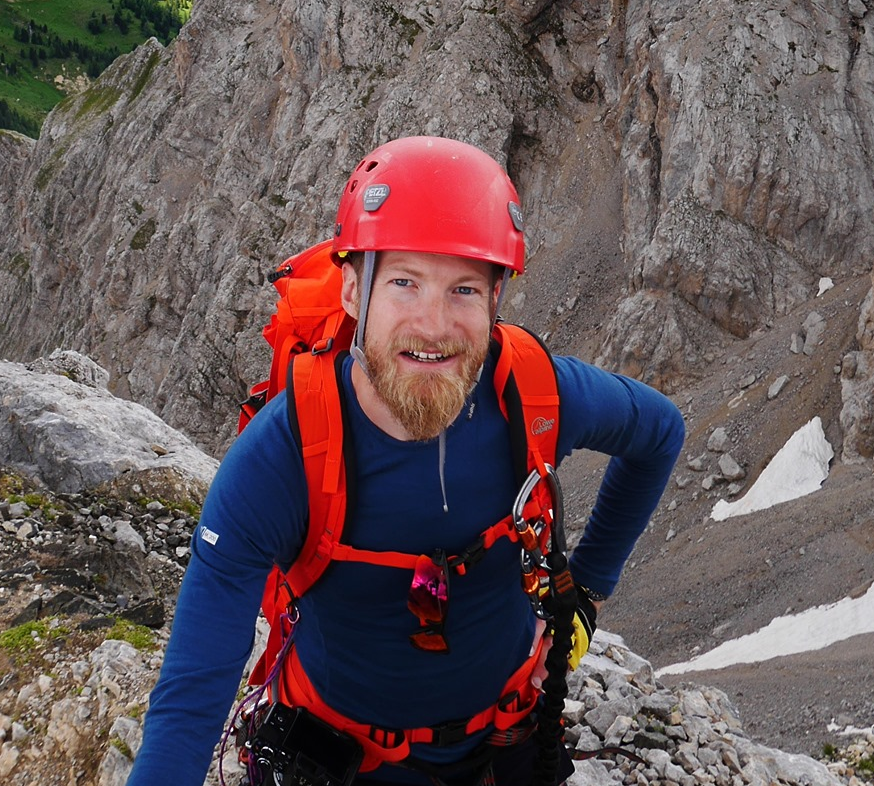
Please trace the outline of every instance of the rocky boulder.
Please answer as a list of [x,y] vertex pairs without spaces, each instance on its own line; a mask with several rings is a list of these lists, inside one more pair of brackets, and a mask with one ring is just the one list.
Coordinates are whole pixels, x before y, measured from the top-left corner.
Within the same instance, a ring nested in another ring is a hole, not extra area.
[[156,497],[179,503],[202,503],[218,462],[196,447],[189,439],[170,427],[144,406],[117,398],[101,386],[108,378],[107,372],[82,355],[55,353],[49,359],[31,363],[32,370],[19,363],[0,362],[0,461],[61,493],[101,488],[123,497]]

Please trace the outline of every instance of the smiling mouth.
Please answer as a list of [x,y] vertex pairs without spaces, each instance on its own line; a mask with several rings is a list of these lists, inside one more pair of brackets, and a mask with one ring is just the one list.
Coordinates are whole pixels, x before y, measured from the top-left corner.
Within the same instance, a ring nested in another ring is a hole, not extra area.
[[447,360],[453,357],[437,353],[421,352],[410,350],[402,353],[405,356],[422,363],[435,363]]

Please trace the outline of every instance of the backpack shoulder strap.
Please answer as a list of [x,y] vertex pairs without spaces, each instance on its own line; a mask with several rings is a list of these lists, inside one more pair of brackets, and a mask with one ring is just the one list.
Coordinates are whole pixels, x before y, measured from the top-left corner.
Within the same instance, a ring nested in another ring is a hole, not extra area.
[[347,463],[353,461],[353,450],[346,450],[347,416],[342,385],[340,381],[343,361],[348,353],[342,352],[335,355],[306,353],[295,357],[288,374],[287,396],[290,425],[301,448],[308,490],[309,513],[307,534],[300,553],[286,576],[294,596],[300,597],[317,581],[328,566],[334,545],[340,540],[345,522],[351,489],[347,480],[356,476]]
[[500,347],[494,378],[501,410],[509,423],[515,470],[520,484],[535,467],[545,476],[544,464],[555,465],[560,421],[560,402],[556,375],[550,352],[536,335],[524,328],[508,323],[498,322],[492,335]]
[[332,352],[294,354],[288,365],[286,389],[289,426],[302,454],[307,485],[309,510],[307,530],[300,553],[286,574],[274,566],[265,584],[261,607],[270,629],[265,649],[249,677],[250,685],[265,684],[283,645],[284,630],[282,617],[294,599],[300,597],[319,579],[330,563],[331,554],[342,533],[350,498],[355,490],[347,487],[347,477],[355,478],[355,473],[347,470],[346,461],[353,462],[353,451],[344,449],[344,434],[348,433],[345,404],[340,379],[342,363],[348,352]]
[[[342,352],[333,357],[328,353],[304,353],[294,357],[288,371],[287,394],[289,423],[301,449],[308,488],[309,524],[302,549],[286,577],[293,595],[299,598],[322,576],[341,540],[348,510],[354,509],[354,452],[348,444],[348,419],[341,378],[343,362],[348,353]],[[494,378],[502,411],[510,425],[515,467],[521,483],[536,466],[545,475],[544,463],[555,464],[559,423],[559,400],[556,377],[550,353],[537,336],[518,326],[501,323],[496,327],[495,337],[501,348]]]
[[[302,353],[293,357],[288,369],[287,390],[288,417],[292,431],[301,449],[308,488],[309,524],[301,551],[285,578],[294,596],[299,598],[321,577],[341,539],[347,512],[354,507],[354,487],[349,481],[355,477],[353,451],[347,448],[347,415],[340,376],[346,352],[334,356],[330,353]],[[555,463],[559,418],[559,400],[555,373],[549,352],[536,336],[519,326],[499,322],[493,335],[500,349],[495,374],[495,384],[502,412],[509,422],[516,474],[521,484],[533,468]]]

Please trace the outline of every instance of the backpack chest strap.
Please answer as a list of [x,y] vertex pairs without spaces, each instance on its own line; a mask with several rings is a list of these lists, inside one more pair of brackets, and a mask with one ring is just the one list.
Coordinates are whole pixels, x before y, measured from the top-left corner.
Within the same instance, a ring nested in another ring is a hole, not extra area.
[[[328,537],[323,537],[318,550],[321,559],[345,562],[358,562],[402,569],[415,570],[417,561],[420,555],[390,551],[375,551],[357,548],[345,543],[335,541]],[[483,558],[488,549],[505,536],[512,542],[519,542],[522,536],[514,524],[514,517],[509,515],[487,529],[472,543],[458,554],[448,557],[448,564],[458,575],[463,575]],[[525,509],[526,518],[534,518],[541,512],[538,500],[530,500]]]
[[[389,567],[414,570],[420,555],[388,551],[374,551],[359,549],[344,543],[332,543],[329,548],[329,558],[336,561],[359,562]],[[448,563],[459,575],[463,575],[485,555],[486,550],[502,537],[507,537],[514,541],[518,541],[518,535],[512,525],[512,517],[507,517],[484,532],[469,546],[459,554],[448,557]]]

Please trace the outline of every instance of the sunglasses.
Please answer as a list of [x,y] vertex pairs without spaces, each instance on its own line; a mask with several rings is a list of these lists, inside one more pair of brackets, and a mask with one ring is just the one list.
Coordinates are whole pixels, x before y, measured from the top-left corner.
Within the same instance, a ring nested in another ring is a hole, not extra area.
[[449,569],[446,552],[439,548],[430,556],[421,554],[417,559],[408,597],[408,608],[418,619],[421,627],[410,636],[411,645],[423,651],[448,653],[449,649],[444,632],[448,610],[449,590]]

